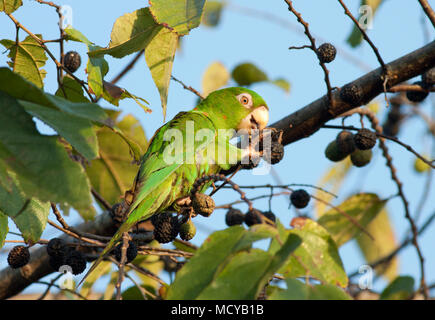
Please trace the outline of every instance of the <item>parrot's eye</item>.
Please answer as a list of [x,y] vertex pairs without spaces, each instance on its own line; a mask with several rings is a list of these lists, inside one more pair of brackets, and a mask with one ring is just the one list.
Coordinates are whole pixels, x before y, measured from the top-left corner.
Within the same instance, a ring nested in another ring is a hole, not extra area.
[[250,94],[246,93],[243,93],[239,95],[238,94],[237,98],[242,105],[247,108],[252,107],[252,98]]

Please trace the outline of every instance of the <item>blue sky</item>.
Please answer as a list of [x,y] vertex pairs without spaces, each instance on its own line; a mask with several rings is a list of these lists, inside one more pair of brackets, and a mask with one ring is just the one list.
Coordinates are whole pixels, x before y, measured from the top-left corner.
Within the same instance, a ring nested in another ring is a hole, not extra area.
[[[217,28],[201,26],[183,38],[181,49],[176,55],[172,74],[194,88],[201,89],[201,78],[208,65],[218,60],[230,70],[241,62],[251,62],[267,72],[270,78],[286,78],[291,84],[291,92],[287,95],[281,90],[267,83],[256,84],[252,88],[264,97],[270,107],[270,124],[278,120],[325,94],[325,85],[322,72],[313,53],[308,50],[288,50],[289,46],[306,45],[308,41],[284,1],[232,0],[229,7],[224,10],[221,22]],[[328,65],[332,86],[340,86],[368,72],[343,57],[343,50],[360,60],[371,69],[378,68],[378,62],[370,47],[365,43],[353,50],[345,41],[353,26],[337,1],[307,1],[295,0],[294,6],[310,24],[310,29],[314,36],[326,39],[338,47],[337,59]],[[424,28],[432,41],[434,34],[431,25],[426,21],[422,24],[422,10],[416,1],[385,1],[376,14],[373,27],[368,33],[387,63],[422,46],[425,41]],[[285,147],[285,159],[274,168],[284,183],[316,184],[331,164],[323,155],[324,148],[339,132],[329,129],[323,129],[307,139],[301,140]],[[101,46],[106,46],[109,42],[112,25],[119,16],[148,5],[145,0],[116,1],[76,1],[55,1],[59,4],[71,5],[73,12],[73,27],[81,31],[92,41]],[[163,122],[159,95],[142,57],[134,69],[117,84],[149,101],[153,114],[145,114],[133,101],[122,101],[120,107],[124,114],[132,113],[140,120],[149,137]],[[374,161],[366,168],[353,170],[343,186],[337,204],[351,194],[360,190],[377,193],[381,197],[388,197],[396,193],[396,188],[390,178],[384,159],[376,151]],[[424,189],[425,176],[415,174],[412,168],[414,156],[394,143],[388,143],[413,214]],[[24,1],[24,6],[13,15],[34,33],[43,33],[45,40],[58,38],[57,15],[52,9],[32,1]],[[399,138],[419,151],[430,152],[430,142],[421,119],[413,118],[407,122],[400,134]],[[196,96],[176,83],[171,81],[168,102],[167,119],[171,119],[177,112],[191,109],[197,100]],[[199,231],[192,243],[200,244],[211,231],[225,228],[224,211],[218,211],[210,218],[195,218]],[[435,282],[435,254],[432,249],[435,239],[434,226],[419,239],[426,261],[427,278],[429,283]],[[409,227],[400,200],[396,198],[388,201],[388,207],[398,240],[402,239]],[[418,262],[414,247],[410,246],[400,254],[400,273],[414,276],[417,284],[420,278]],[[339,249],[347,272],[353,271],[365,262],[354,243],[350,242]],[[296,212],[288,208],[288,199],[281,197],[273,200],[273,210],[287,227]],[[277,183],[271,175],[253,176],[248,170],[236,175],[235,181],[240,184],[254,184]],[[15,39],[15,26],[4,14],[0,14],[0,38]],[[45,82],[45,91],[54,92],[57,87],[54,64],[48,61],[46,68],[48,75]],[[130,61],[131,56],[120,60],[108,57],[110,69],[107,79],[111,79]],[[435,211],[435,192],[432,188],[419,222]],[[279,19],[267,19],[250,15],[240,9],[240,5],[276,15]],[[220,191],[214,198],[219,205],[228,201],[229,197],[236,199],[237,195]],[[86,49],[84,45],[67,43],[65,50],[77,50],[85,61]],[[387,109],[383,97],[379,96],[380,120],[384,119]],[[359,1],[346,1],[353,13],[357,13]],[[429,115],[432,107],[429,98],[420,108]],[[5,66],[7,59],[6,54],[0,54],[0,65]],[[269,192],[264,191],[248,191],[247,197]],[[83,63],[76,75],[85,79]],[[68,220],[72,224],[80,220],[73,214]],[[267,201],[257,203],[259,208],[267,209]],[[345,123],[358,125],[359,119],[355,118]],[[55,233],[48,231],[42,237],[49,238]],[[42,132],[48,133],[47,128],[41,127]],[[431,0],[430,4],[435,7],[435,1]],[[59,51],[52,46],[53,52]],[[102,102],[103,107],[109,104]]]

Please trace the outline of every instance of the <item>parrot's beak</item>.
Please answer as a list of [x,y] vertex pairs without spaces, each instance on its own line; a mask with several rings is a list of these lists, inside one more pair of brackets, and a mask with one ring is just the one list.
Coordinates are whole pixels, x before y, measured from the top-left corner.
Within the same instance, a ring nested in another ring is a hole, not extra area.
[[249,132],[254,129],[261,130],[266,127],[267,124],[269,119],[269,115],[268,108],[265,106],[260,106],[253,111],[244,118],[239,124],[237,128],[239,130],[245,131]]

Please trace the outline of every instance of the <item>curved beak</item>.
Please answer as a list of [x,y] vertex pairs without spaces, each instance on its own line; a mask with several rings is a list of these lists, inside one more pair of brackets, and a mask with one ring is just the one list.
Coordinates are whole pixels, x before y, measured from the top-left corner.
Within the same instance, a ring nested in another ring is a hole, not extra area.
[[260,106],[253,111],[244,118],[239,124],[237,128],[237,130],[241,130],[250,132],[250,131],[255,129],[260,130],[261,130],[266,127],[267,124],[269,119],[269,112],[267,106]]

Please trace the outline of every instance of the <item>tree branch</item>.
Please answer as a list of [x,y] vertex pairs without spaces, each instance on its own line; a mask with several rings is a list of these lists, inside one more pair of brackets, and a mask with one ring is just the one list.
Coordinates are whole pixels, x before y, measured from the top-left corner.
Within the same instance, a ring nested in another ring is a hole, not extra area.
[[[287,145],[301,139],[308,137],[319,130],[323,124],[345,112],[367,103],[383,92],[383,82],[382,78],[383,72],[382,66],[347,84],[348,85],[354,85],[361,89],[361,102],[356,105],[352,105],[342,100],[339,94],[339,90],[333,92],[334,106],[330,107],[327,95],[325,95],[286,117],[270,125],[270,126],[284,131],[282,144]],[[423,73],[435,65],[435,40],[425,46],[389,63],[386,65],[389,71],[389,78],[388,85],[393,86],[412,78]]]

